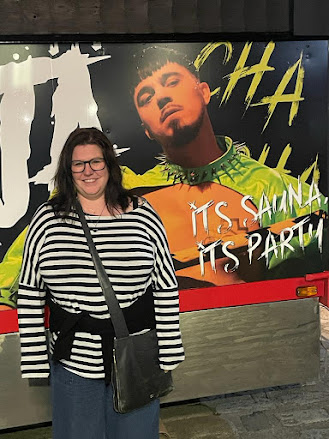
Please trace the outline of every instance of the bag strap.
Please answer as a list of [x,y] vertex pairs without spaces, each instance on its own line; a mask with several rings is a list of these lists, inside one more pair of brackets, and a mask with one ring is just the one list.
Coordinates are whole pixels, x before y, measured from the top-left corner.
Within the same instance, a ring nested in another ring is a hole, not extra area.
[[133,209],[136,209],[138,206],[138,197],[136,196],[134,196],[132,197]]
[[90,250],[93,261],[104,296],[106,302],[109,309],[110,315],[114,329],[117,338],[121,338],[129,336],[129,332],[121,309],[110,281],[103,265],[101,261],[93,240],[84,214],[80,203],[77,199],[75,206]]

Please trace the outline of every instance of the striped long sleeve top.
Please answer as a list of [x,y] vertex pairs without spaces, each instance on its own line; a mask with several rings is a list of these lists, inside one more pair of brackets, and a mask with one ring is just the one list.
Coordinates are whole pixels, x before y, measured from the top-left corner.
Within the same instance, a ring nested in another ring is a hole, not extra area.
[[[56,217],[50,203],[45,203],[38,209],[31,222],[25,243],[18,295],[18,312],[21,347],[21,366],[22,376],[26,378],[41,378],[49,376],[49,363],[44,321],[44,313],[46,294],[50,294],[51,300],[68,312],[73,313],[87,312],[90,316],[99,319],[109,318],[109,312],[97,276],[85,236],[76,213],[72,211],[66,219]],[[164,369],[174,369],[184,358],[184,354],[179,327],[179,305],[177,283],[164,229],[160,219],[148,202],[144,200],[142,204],[131,211],[114,217],[106,216],[100,218],[85,214],[96,247],[120,304],[121,308],[130,307],[146,290],[151,283],[153,289],[156,329],[158,337],[160,367]],[[104,370],[100,335],[76,331],[69,360],[61,360],[66,368],[79,375],[88,378],[104,378]],[[49,351],[53,351],[59,333],[50,333]]]

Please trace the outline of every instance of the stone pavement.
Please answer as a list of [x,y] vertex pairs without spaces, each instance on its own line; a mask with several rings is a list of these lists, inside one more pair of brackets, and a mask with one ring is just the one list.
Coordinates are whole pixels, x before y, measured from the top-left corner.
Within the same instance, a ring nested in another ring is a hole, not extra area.
[[[161,408],[161,417],[171,439],[295,439],[329,439],[329,311],[322,307],[321,314],[322,341],[321,346],[321,370],[319,382],[300,385],[278,387],[201,399],[195,403],[174,404]],[[51,439],[51,427],[45,426],[36,428],[2,434],[0,439]],[[167,435],[161,434],[160,439],[166,439]]]
[[172,439],[290,439],[329,439],[329,311],[321,306],[321,367],[320,378],[318,382],[304,385],[285,386],[220,396],[203,399],[194,404],[181,404],[162,408],[161,417]]

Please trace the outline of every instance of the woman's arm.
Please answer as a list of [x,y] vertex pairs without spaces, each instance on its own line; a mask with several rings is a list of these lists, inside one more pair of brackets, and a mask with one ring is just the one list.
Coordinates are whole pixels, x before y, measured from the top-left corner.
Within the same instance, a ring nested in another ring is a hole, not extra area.
[[21,347],[21,370],[23,378],[46,378],[49,374],[49,366],[45,331],[44,314],[46,294],[46,288],[41,278],[39,266],[40,260],[40,251],[44,242],[46,230],[46,224],[47,208],[41,207],[37,212],[33,218],[26,237],[24,248],[22,268],[20,278],[17,304]]
[[149,233],[154,246],[155,254],[154,268],[152,274],[152,281],[155,311],[156,328],[157,332],[159,347],[159,361],[161,369],[171,370],[177,367],[185,358],[180,329],[179,324],[179,302],[178,287],[172,260],[169,249],[165,230],[159,217],[149,204],[148,207],[149,218],[148,223]]

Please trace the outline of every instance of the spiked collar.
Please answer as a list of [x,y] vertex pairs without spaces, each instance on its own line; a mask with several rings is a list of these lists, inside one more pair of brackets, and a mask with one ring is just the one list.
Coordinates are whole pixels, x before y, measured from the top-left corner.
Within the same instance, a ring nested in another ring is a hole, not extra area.
[[216,137],[220,149],[226,151],[219,158],[203,166],[194,168],[185,168],[179,165],[169,162],[164,155],[158,157],[163,168],[162,171],[167,177],[167,181],[170,181],[174,184],[179,183],[183,183],[191,185],[196,185],[205,182],[218,181],[216,182],[221,183],[221,177],[227,176],[233,180],[233,177],[230,175],[232,170],[237,170],[236,166],[240,161],[241,150],[245,148],[245,143],[233,143],[232,139],[225,137]]

